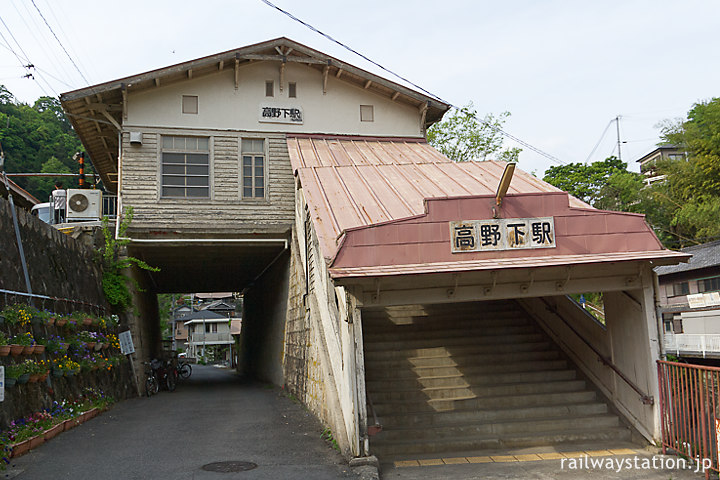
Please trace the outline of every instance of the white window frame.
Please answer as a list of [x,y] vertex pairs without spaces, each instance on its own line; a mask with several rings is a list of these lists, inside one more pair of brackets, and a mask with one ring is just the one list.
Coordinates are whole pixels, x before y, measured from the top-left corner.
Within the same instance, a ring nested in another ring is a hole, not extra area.
[[[212,176],[213,165],[212,156],[213,158],[212,137],[204,135],[177,135],[161,134],[158,144],[159,170],[158,174],[159,194],[159,199],[193,200],[207,201],[212,199],[213,191],[212,193],[213,174]],[[176,166],[185,165],[186,167],[192,165],[187,163],[176,163],[166,162],[164,158],[164,153],[175,154],[207,154],[207,174],[191,174],[165,173],[165,167],[171,165]],[[207,150],[195,150],[183,148],[165,148],[165,140],[167,137],[178,138],[207,139]],[[207,177],[207,185],[195,186],[181,185],[177,185],[165,184],[165,176],[203,177]],[[207,188],[207,196],[187,196],[187,188]],[[172,188],[184,188],[186,194],[182,196],[176,195],[165,195],[165,187]]]
[[[264,137],[244,136],[240,138],[239,153],[239,191],[241,200],[254,201],[266,201],[269,197],[269,154],[268,139]],[[255,196],[256,183],[255,179],[259,177],[254,174],[256,168],[255,159],[262,154],[263,162],[263,196]],[[251,167],[253,171],[252,179],[253,177],[252,185],[253,195],[249,196],[245,194],[245,156],[250,156],[253,158]],[[263,140],[263,152],[243,152],[243,146],[244,142],[250,140]]]

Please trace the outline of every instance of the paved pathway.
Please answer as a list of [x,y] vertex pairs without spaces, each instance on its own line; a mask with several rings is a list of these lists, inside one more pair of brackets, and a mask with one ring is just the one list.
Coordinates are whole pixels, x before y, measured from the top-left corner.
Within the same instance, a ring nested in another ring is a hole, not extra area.
[[[95,479],[112,480],[151,480],[320,479],[355,478],[339,454],[321,439],[321,426],[313,416],[287,398],[279,395],[278,388],[244,382],[231,372],[213,367],[193,366],[193,373],[190,379],[180,383],[174,393],[162,391],[153,397],[133,399],[118,403],[109,411],[70,431],[66,432],[22,457],[13,460],[9,469],[0,476],[25,480]],[[257,463],[257,469],[236,473],[220,473],[201,470],[202,465],[222,461],[243,461]]]

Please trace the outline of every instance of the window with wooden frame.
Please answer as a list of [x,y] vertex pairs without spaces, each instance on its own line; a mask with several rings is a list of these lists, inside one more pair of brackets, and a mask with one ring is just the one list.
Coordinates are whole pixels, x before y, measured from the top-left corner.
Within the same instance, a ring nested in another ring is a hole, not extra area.
[[288,85],[288,97],[291,98],[297,98],[297,86],[295,82],[290,82]]
[[265,143],[264,139],[242,139],[241,151],[242,153],[242,169],[242,198],[255,198],[260,199],[265,198],[266,190],[265,185],[266,163],[264,146],[265,148]]
[[266,81],[265,84],[265,96],[268,97],[274,97],[274,82],[272,81]]
[[187,198],[209,198],[210,194],[209,181],[209,137],[162,136],[161,165],[161,197]]
[[186,95],[182,95],[182,114],[198,114],[198,96]]
[[706,292],[719,291],[720,289],[720,276],[715,276],[717,277],[712,277],[698,280],[698,292],[702,293]]
[[374,122],[374,105],[360,105],[360,118],[361,122]]

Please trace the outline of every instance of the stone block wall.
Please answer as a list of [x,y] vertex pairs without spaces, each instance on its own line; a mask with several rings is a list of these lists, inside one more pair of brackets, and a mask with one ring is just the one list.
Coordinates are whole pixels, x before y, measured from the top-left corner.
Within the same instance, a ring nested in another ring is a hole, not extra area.
[[[59,231],[22,209],[16,209],[22,244],[24,249],[32,291],[36,294],[81,301],[96,305],[105,305],[101,281],[102,276],[101,269],[92,249],[83,243]],[[23,292],[27,292],[14,228],[10,204],[7,200],[0,198],[0,289]],[[34,306],[64,313],[80,307],[66,302],[55,302],[38,300]],[[0,308],[6,303],[20,303],[22,298],[0,294]]]

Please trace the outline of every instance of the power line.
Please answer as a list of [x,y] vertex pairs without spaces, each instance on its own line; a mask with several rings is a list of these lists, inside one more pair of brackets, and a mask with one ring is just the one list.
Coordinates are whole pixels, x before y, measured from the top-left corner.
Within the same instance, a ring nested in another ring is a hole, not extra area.
[[602,136],[601,134],[600,138],[588,156],[584,163],[588,163],[595,152],[601,143],[605,136],[609,128],[612,124],[614,120],[610,120],[603,131]]
[[75,68],[86,83],[86,85],[90,83],[72,58],[60,40],[57,36],[48,22],[36,4],[35,0],[31,0],[31,2],[52,34],[67,56]]
[[[268,0],[259,0],[316,33],[333,42],[352,53],[358,56],[386,72],[403,81],[429,96],[458,110],[462,109],[456,106],[427,90],[389,69],[385,67],[359,52],[297,17],[291,13],[279,7]],[[479,119],[475,114],[471,112],[474,119],[510,139],[532,151],[553,161],[560,164],[565,165],[566,163],[554,156],[510,134],[499,127],[491,124],[483,119]]]

